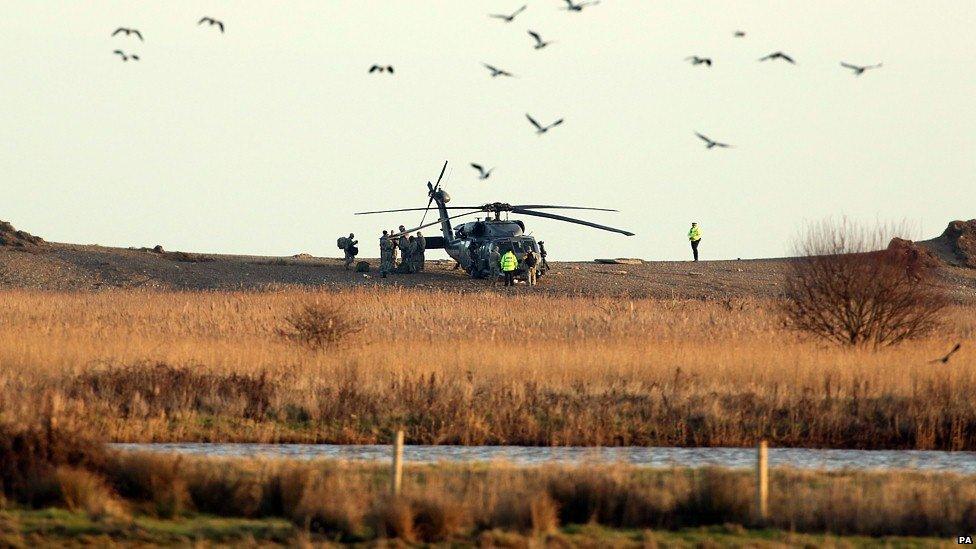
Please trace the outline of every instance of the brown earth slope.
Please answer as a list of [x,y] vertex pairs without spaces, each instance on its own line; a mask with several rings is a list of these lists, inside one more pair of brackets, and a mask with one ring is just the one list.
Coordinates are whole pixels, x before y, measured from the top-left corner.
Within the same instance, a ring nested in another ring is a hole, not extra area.
[[[484,290],[490,285],[484,280],[471,280],[460,272],[452,270],[453,260],[428,260],[426,273],[412,275],[392,275],[384,280],[375,275],[379,260],[369,259],[372,271],[369,275],[344,270],[340,260],[307,256],[281,257],[241,256],[172,252],[146,248],[115,248],[87,245],[47,243],[39,239],[34,244],[19,236],[22,245],[0,245],[0,289],[22,288],[44,290],[90,291],[108,288],[131,288],[197,290],[263,289],[285,285],[339,287],[381,285],[472,291]],[[780,293],[782,273],[790,259],[749,260],[689,262],[659,261],[620,265],[589,262],[552,262],[553,269],[533,291],[562,294],[609,295],[635,297],[722,299],[729,297],[774,297]],[[950,288],[956,301],[976,303],[976,269],[967,268],[970,256],[959,255],[957,249],[976,238],[976,221],[953,223],[941,237],[918,243],[933,252],[943,263],[937,270],[939,281]],[[962,238],[950,230],[957,223],[962,227]],[[11,228],[0,236],[24,234]]]

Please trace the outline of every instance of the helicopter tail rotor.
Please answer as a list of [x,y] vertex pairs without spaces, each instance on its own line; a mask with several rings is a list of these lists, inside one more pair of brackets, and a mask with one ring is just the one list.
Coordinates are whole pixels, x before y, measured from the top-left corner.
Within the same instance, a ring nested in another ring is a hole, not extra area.
[[435,194],[440,186],[441,182],[447,167],[448,161],[445,161],[437,181],[436,185],[432,186],[429,180],[427,184],[429,191],[429,199],[428,204],[425,210],[422,218],[421,225],[423,225],[430,207],[434,199]]

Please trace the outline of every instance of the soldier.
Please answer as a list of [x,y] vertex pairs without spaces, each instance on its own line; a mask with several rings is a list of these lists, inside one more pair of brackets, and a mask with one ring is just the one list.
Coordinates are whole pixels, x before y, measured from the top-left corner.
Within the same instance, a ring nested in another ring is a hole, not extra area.
[[347,271],[355,260],[358,250],[356,247],[359,241],[354,240],[354,234],[351,232],[348,238],[340,238],[339,240],[344,253],[344,265]]
[[393,239],[393,235],[395,234],[395,230],[390,230],[388,236],[390,240],[392,247],[392,252],[393,266],[395,270],[395,268],[399,259],[398,254],[398,250],[395,243]]
[[537,279],[537,269],[539,261],[539,258],[535,251],[530,249],[525,255],[524,262],[527,274],[527,281],[529,286],[535,286]]
[[543,240],[538,242],[540,254],[542,267],[545,272],[548,272],[549,266],[546,259],[547,255],[546,249],[545,249]]
[[399,226],[399,232],[400,236],[398,242],[398,247],[401,259],[401,264],[409,264],[410,257],[409,252],[409,242],[405,227],[402,225]]
[[417,272],[423,272],[425,265],[425,259],[426,239],[419,230],[416,234],[416,240],[418,247],[417,268]]
[[498,249],[496,245],[489,253],[489,261],[490,275],[492,282],[492,286],[496,285],[500,274],[500,261],[501,257]]
[[380,267],[380,274],[382,278],[386,278],[388,273],[393,272],[395,264],[394,252],[395,248],[387,230],[383,230],[383,235],[380,240],[380,256],[381,260]]
[[410,273],[417,273],[418,271],[419,245],[417,239],[411,235],[408,239],[408,264]]

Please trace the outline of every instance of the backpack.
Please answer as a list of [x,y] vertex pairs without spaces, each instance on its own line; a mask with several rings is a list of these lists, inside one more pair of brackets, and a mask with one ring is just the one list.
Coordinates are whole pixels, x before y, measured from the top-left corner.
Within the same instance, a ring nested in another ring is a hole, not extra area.
[[345,250],[347,246],[348,241],[348,237],[341,237],[337,239],[337,247],[342,250]]

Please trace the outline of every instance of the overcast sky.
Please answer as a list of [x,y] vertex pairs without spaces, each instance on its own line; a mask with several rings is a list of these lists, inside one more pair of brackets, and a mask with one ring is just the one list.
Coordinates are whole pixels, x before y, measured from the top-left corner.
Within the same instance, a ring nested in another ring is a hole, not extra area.
[[[418,224],[421,215],[352,216],[354,211],[426,205],[425,182],[451,161],[444,185],[458,204],[542,202],[619,208],[620,214],[595,212],[585,218],[635,231],[632,238],[554,221],[525,219],[557,260],[623,256],[650,259],[686,259],[690,254],[685,235],[692,219],[703,225],[703,258],[748,258],[784,255],[803,221],[845,215],[861,221],[909,221],[924,237],[938,235],[950,219],[976,217],[976,47],[976,1],[716,2],[608,0],[581,13],[563,12],[561,0],[396,0],[75,2],[0,0],[0,164],[3,188],[0,217],[49,240],[229,253],[337,255],[335,237],[353,231],[365,242],[364,255],[376,256],[372,241],[382,228]],[[564,116],[566,123],[539,137],[525,119],[527,111],[544,123]],[[884,63],[884,67],[855,78],[838,63]],[[698,130],[736,148],[707,150],[693,134]],[[793,55],[798,65],[756,60],[777,49]],[[486,14],[513,11],[525,2],[529,8],[509,25]],[[470,161],[497,167],[489,182],[478,181]],[[225,21],[227,33],[195,24],[204,14]],[[517,78],[491,79],[482,61],[510,70]],[[533,50],[528,28],[555,42],[543,51]],[[118,25],[138,28],[146,39],[110,35]],[[366,74],[372,63],[394,64],[396,75]],[[712,57],[712,68],[685,63],[689,54]],[[114,49],[137,54],[142,60],[122,63]]]

